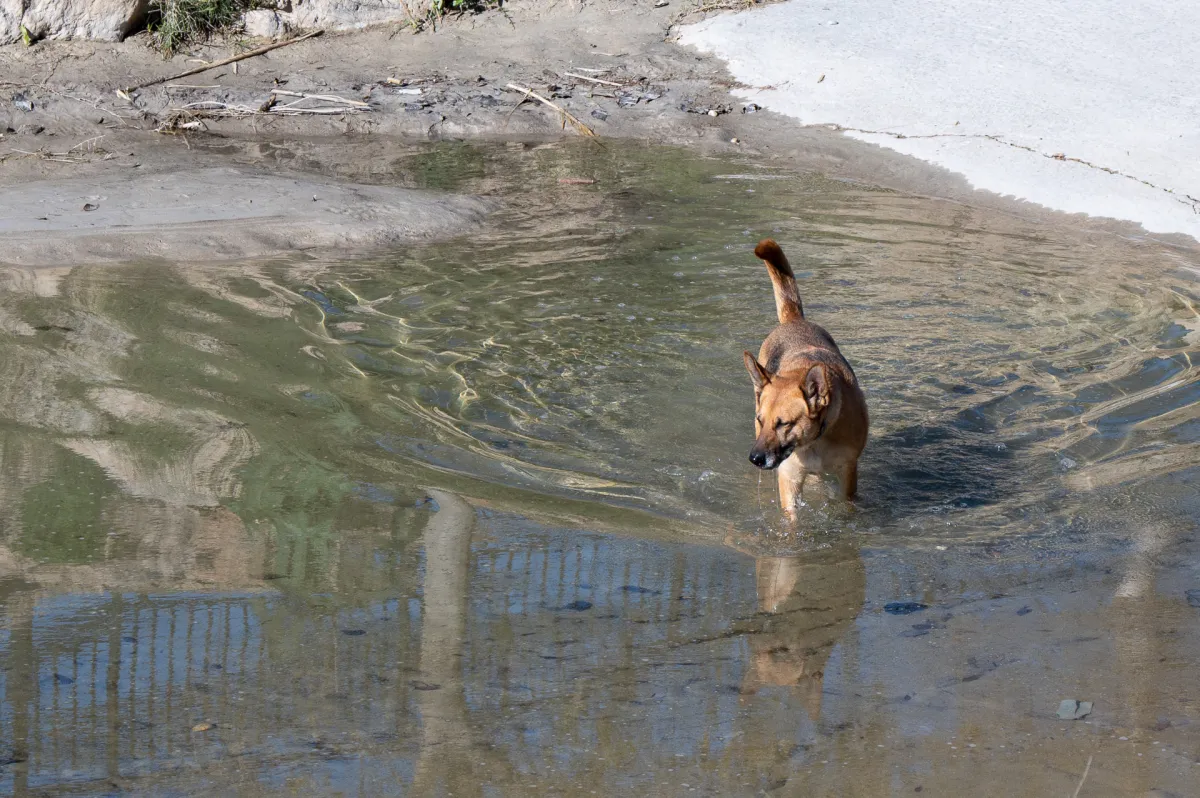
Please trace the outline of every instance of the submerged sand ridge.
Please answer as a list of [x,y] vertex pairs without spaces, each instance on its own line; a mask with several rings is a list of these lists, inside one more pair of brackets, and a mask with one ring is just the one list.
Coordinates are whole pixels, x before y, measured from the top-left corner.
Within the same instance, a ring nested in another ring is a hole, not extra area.
[[297,250],[373,247],[455,233],[479,224],[490,206],[485,200],[394,187],[322,180],[233,168],[199,168],[180,171],[101,175],[86,178],[41,181],[0,188],[0,232],[6,243],[0,262],[28,267],[160,257],[189,261],[237,259]]

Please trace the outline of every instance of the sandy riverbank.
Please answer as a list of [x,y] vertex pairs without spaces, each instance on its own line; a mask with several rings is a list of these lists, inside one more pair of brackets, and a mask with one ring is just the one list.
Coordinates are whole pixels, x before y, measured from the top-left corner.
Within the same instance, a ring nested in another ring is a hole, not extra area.
[[[675,42],[681,24],[701,18],[676,5],[606,0],[581,4],[510,3],[501,11],[460,18],[421,34],[384,28],[319,37],[209,72],[148,87],[123,98],[114,90],[185,70],[198,58],[214,62],[228,56],[232,48],[215,42],[165,62],[138,37],[122,43],[55,42],[0,48],[0,71],[5,99],[0,114],[0,182],[8,205],[20,207],[30,183],[45,181],[127,181],[131,176],[226,167],[233,152],[249,181],[256,167],[279,171],[272,143],[304,141],[305,161],[286,164],[288,172],[354,173],[369,180],[373,158],[387,157],[388,142],[441,139],[541,141],[578,134],[551,110],[535,102],[515,107],[521,96],[505,88],[510,82],[531,88],[585,121],[604,142],[634,139],[710,152],[742,152],[766,164],[808,170],[910,192],[948,198],[1057,223],[1105,227],[1137,235],[1137,226],[1087,217],[1064,217],[1031,204],[977,191],[959,175],[822,127],[802,127],[768,107],[750,112],[729,91],[737,86],[719,61]],[[258,113],[219,118],[181,117],[177,110],[203,102],[256,110],[271,98],[272,89],[340,97],[369,104],[369,109],[342,114],[290,116]],[[229,173],[228,195],[250,197],[254,186]],[[179,222],[221,222],[198,202],[194,215]],[[80,215],[81,230],[93,230],[101,217]],[[149,217],[121,222],[146,227],[157,223]],[[71,258],[70,244],[59,242],[56,255]],[[107,249],[108,257],[120,257],[120,246]]]
[[682,31],[681,41],[723,58],[742,87],[735,93],[745,102],[758,102],[805,124],[833,124],[845,129],[848,135],[951,169],[981,189],[1034,202],[1060,211],[1135,221],[1154,233],[1180,233],[1200,238],[1200,168],[1194,156],[1200,142],[1194,119],[1200,102],[1192,77],[1200,65],[1193,39],[1200,20],[1200,8],[1172,3],[1065,0],[1051,4],[1022,0],[1000,4],[978,0],[936,5],[913,0],[881,4],[872,0],[834,0],[817,5],[789,2],[751,12],[711,18]]

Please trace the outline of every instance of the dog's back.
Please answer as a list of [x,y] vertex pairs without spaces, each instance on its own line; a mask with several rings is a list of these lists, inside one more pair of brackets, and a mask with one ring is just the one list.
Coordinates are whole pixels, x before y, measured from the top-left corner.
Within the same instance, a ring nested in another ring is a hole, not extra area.
[[779,245],[771,238],[759,242],[754,254],[766,263],[771,279],[775,297],[779,324],[768,336],[760,349],[759,361],[769,372],[776,373],[786,369],[790,354],[795,354],[809,360],[816,360],[848,370],[850,379],[854,379],[853,372],[834,341],[825,329],[805,319],[802,303],[790,264]]

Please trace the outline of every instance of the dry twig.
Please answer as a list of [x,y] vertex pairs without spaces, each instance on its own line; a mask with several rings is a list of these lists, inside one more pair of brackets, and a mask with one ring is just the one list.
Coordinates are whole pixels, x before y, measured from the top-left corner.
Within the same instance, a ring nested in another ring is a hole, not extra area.
[[[199,101],[169,109],[165,121],[156,129],[162,133],[202,129],[204,119],[237,118],[264,116],[290,116],[313,115],[320,116],[353,114],[372,110],[370,104],[331,95],[311,95],[281,90],[272,90],[268,100],[257,106],[233,104],[220,101]],[[296,97],[295,101],[285,104],[277,104],[278,96]],[[302,105],[312,100],[325,104],[314,107]]]
[[1093,757],[1090,755],[1081,779],[1073,795],[1073,798],[1078,798],[1078,797],[1090,770],[1090,765],[1091,767]]
[[606,80],[586,76],[564,71],[561,74],[565,76],[594,83],[617,87],[623,86],[624,84]]
[[64,152],[50,152],[45,150],[31,151],[14,149],[0,157],[0,162],[15,153],[25,157],[33,157],[45,161],[75,164],[90,162],[89,156],[101,155],[101,160],[108,160],[114,157],[111,153],[97,147],[95,143],[105,136],[99,135],[80,142]]
[[154,79],[132,86],[117,90],[118,95],[122,93],[127,95],[137,90],[161,83],[176,80],[240,61],[246,59],[264,54],[270,51],[321,35],[324,31],[318,30],[288,40],[271,44],[215,62],[177,74]]
[[564,126],[567,121],[571,122],[579,132],[592,138],[598,138],[597,134],[589,127],[565,109],[531,90],[509,82],[505,88],[524,94],[526,99],[534,99],[558,112],[564,120]]
[[317,100],[327,102],[343,103],[352,107],[364,109],[370,109],[369,103],[353,100],[332,95],[313,95],[296,92],[277,89],[273,89],[270,94],[274,95],[294,97],[311,100]]

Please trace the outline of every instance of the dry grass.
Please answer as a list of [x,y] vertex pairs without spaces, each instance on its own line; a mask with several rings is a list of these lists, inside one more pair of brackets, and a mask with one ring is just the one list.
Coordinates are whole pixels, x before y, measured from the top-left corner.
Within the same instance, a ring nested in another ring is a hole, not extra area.
[[170,57],[187,45],[207,39],[214,35],[229,32],[237,28],[242,13],[259,5],[253,0],[152,0],[149,13],[148,27],[155,45],[166,57]]

